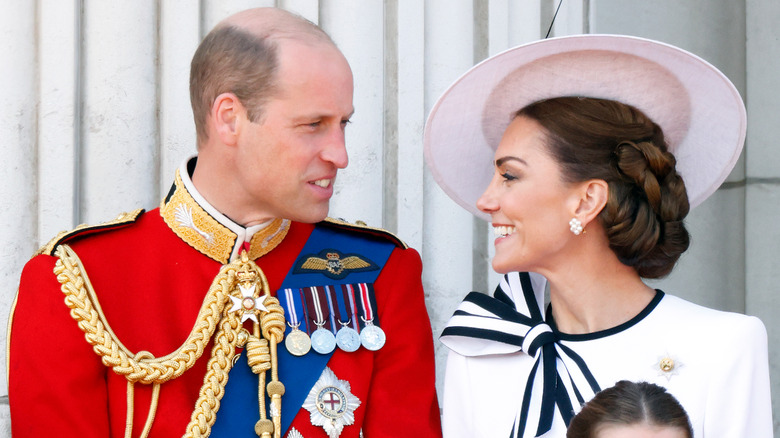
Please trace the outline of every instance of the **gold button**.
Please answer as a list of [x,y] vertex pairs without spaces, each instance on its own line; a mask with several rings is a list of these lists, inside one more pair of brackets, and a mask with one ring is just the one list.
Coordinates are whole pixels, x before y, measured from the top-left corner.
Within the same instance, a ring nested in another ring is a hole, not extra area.
[[659,365],[661,370],[665,372],[669,372],[669,371],[673,370],[675,365],[673,360],[670,358],[665,358],[661,360]]

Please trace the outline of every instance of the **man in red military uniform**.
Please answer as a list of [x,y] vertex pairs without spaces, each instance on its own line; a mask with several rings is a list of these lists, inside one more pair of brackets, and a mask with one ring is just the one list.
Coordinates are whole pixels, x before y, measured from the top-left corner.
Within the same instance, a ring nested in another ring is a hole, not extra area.
[[191,63],[191,97],[198,135],[198,154],[179,167],[171,191],[156,210],[129,212],[98,226],[83,226],[54,238],[24,269],[11,318],[9,337],[9,391],[13,437],[62,436],[94,437],[251,436],[274,437],[437,437],[442,434],[434,385],[433,342],[423,298],[420,256],[386,231],[325,219],[337,170],[348,165],[343,132],[352,114],[352,73],[344,57],[321,28],[282,10],[264,8],[241,12],[220,23],[202,42]]

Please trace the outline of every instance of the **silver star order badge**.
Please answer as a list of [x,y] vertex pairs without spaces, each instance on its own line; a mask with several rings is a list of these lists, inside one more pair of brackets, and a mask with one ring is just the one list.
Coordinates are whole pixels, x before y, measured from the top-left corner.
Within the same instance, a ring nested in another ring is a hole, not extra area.
[[680,369],[685,365],[677,357],[672,355],[666,354],[667,355],[660,356],[653,366],[653,368],[657,371],[657,375],[665,377],[667,381],[671,380],[672,376],[679,375]]
[[256,289],[256,284],[247,285],[243,284],[239,284],[239,288],[242,296],[240,298],[231,295],[230,298],[233,302],[233,305],[229,311],[231,312],[238,311],[242,312],[241,322],[251,319],[256,323],[258,323],[257,314],[262,311],[269,312],[263,301],[267,298],[266,294],[262,297],[254,298],[254,294]]
[[350,386],[347,381],[339,380],[329,367],[325,367],[322,374],[309,393],[303,405],[310,413],[310,418],[313,425],[323,427],[329,438],[335,438],[339,437],[344,427],[355,422],[354,412],[361,404],[360,400],[350,392]]
[[296,428],[291,428],[291,429],[286,436],[286,438],[303,438],[302,434],[295,429]]

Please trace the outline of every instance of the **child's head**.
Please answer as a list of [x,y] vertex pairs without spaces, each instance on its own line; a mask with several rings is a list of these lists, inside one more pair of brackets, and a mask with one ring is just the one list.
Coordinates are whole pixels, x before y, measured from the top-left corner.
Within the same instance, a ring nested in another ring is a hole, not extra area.
[[567,438],[693,438],[692,428],[686,412],[677,400],[662,387],[646,382],[638,382],[620,381],[614,386],[601,391],[590,401],[584,405],[582,410],[572,419],[567,432]]

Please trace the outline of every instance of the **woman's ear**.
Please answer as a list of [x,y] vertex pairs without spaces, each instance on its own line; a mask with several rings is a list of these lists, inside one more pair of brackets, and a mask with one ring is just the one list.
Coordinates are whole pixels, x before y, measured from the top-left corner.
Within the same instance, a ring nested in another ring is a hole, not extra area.
[[244,110],[243,106],[237,97],[232,93],[222,93],[217,97],[212,105],[210,114],[215,132],[223,144],[232,146],[236,144],[238,135],[237,123],[240,112]]
[[606,181],[599,179],[593,179],[581,183],[580,198],[575,214],[585,227],[598,216],[605,206],[608,200],[609,194],[609,187]]

